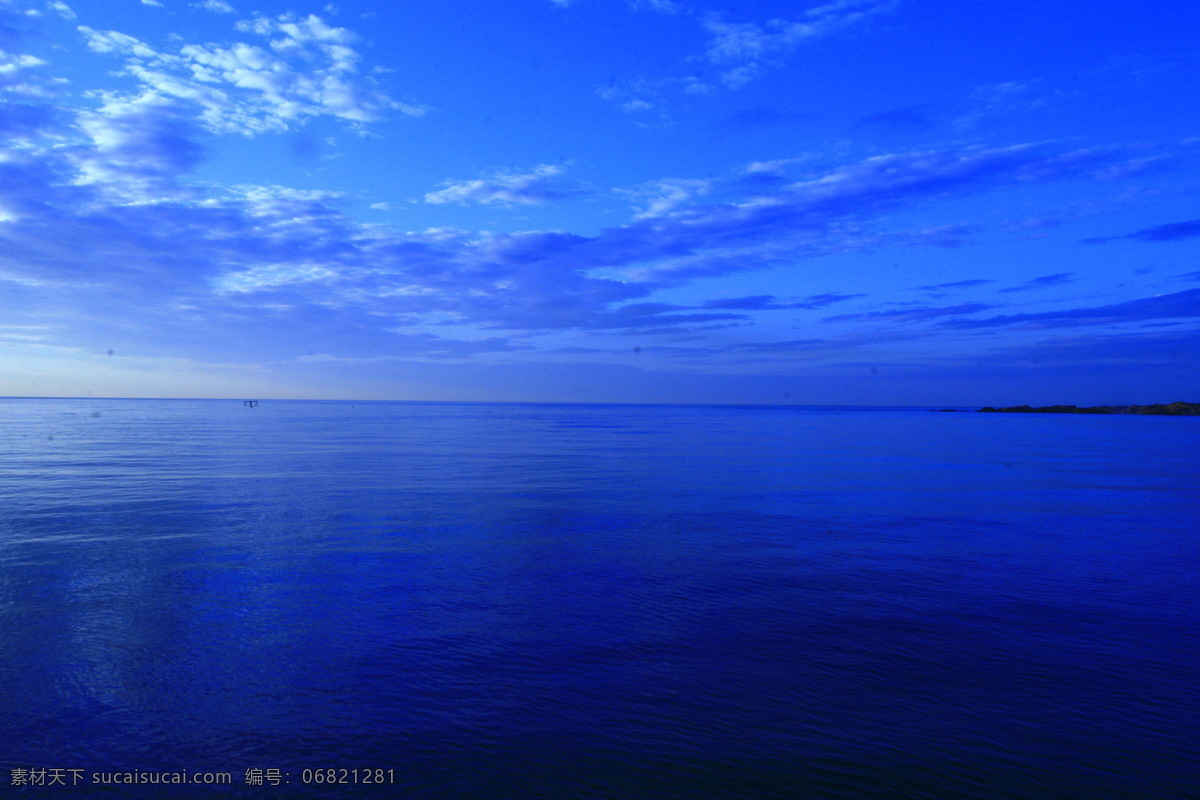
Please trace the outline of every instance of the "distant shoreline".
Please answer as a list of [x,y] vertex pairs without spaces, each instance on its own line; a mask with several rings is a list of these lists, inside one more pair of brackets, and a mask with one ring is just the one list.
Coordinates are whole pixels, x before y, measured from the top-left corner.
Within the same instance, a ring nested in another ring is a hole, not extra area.
[[1200,416],[1200,403],[1173,402],[1169,404],[1131,405],[1113,405],[1086,407],[1079,407],[1072,405],[1057,405],[1041,407],[1031,407],[1027,405],[997,408],[988,406],[977,410],[981,412],[1039,413],[1102,414],[1169,415]]

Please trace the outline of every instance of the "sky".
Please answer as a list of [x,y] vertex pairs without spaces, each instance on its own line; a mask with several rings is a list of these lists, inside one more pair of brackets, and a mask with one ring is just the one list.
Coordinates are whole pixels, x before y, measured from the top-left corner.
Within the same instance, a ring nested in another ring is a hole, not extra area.
[[585,402],[912,405],[1103,404],[1200,400],[1200,4],[1180,1],[836,0],[732,4],[694,0],[553,0],[308,3],[298,0],[0,0],[0,396],[190,397]]

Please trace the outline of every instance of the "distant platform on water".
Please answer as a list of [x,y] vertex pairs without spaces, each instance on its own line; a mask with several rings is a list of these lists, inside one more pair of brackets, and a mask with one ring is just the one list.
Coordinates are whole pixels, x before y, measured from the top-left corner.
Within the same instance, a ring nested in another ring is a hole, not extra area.
[[1026,405],[996,408],[990,406],[979,409],[980,412],[1041,413],[1096,414],[1173,415],[1200,415],[1200,403],[1173,402],[1169,404],[1129,405],[1113,405],[1086,407],[1079,407],[1072,405],[1058,405],[1039,407],[1033,407]]

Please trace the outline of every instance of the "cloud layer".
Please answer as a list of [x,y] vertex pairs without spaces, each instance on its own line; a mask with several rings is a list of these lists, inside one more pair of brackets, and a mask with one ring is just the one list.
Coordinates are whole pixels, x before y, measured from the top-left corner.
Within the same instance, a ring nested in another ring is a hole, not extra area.
[[[97,109],[77,113],[72,123],[87,136],[72,147],[8,150],[1,201],[15,222],[0,229],[5,250],[0,270],[7,279],[63,287],[87,313],[101,317],[101,304],[126,303],[152,327],[186,318],[189,330],[253,328],[266,317],[282,328],[340,331],[385,348],[428,353],[446,351],[437,328],[470,328],[516,338],[555,331],[658,330],[740,323],[761,312],[812,311],[860,297],[847,292],[780,300],[768,295],[713,300],[694,307],[646,301],[658,289],[740,272],[786,267],[818,256],[884,246],[942,246],[943,231],[889,230],[879,222],[887,212],[1003,187],[1081,178],[1095,180],[1130,155],[1119,150],[1065,150],[1037,144],[879,155],[798,180],[786,178],[791,161],[770,165],[771,181],[745,179],[769,169],[760,163],[727,178],[698,183],[662,181],[658,196],[629,221],[588,237],[554,230],[483,234],[449,229],[403,232],[357,222],[337,209],[337,195],[266,186],[239,187],[222,196],[181,181],[204,152],[195,139],[204,114],[189,121],[176,98],[153,95],[133,100],[105,100]],[[560,168],[546,166],[453,184],[425,196],[430,203],[536,203],[563,197]],[[963,303],[949,306],[842,314],[828,319],[907,323],[953,317],[959,327],[1075,319],[1042,315],[998,317],[972,322],[962,319],[992,308],[984,303]],[[474,336],[485,350],[514,346],[488,333]],[[1034,278],[1026,288],[1062,284],[1068,275]],[[942,287],[973,287],[981,281],[960,281]]]
[[[950,140],[936,147],[868,150],[817,161],[804,152],[777,150],[722,173],[660,176],[605,191],[569,178],[566,168],[532,158],[513,167],[422,184],[400,211],[445,215],[482,205],[489,216],[528,215],[573,197],[629,206],[589,236],[545,225],[484,232],[440,224],[411,230],[357,219],[354,209],[371,198],[279,185],[212,185],[193,178],[222,138],[297,131],[319,118],[359,131],[389,116],[420,116],[424,108],[394,100],[363,66],[357,35],[312,14],[234,19],[220,2],[205,4],[231,30],[229,41],[149,43],[120,31],[76,28],[91,56],[117,67],[122,86],[68,98],[53,65],[20,49],[28,16],[0,4],[0,266],[7,339],[68,347],[85,340],[153,357],[202,358],[218,352],[227,363],[363,363],[392,358],[444,361],[495,358],[553,358],[584,351],[596,358],[632,349],[665,363],[735,366],[851,359],[911,342],[917,358],[1015,332],[1110,327],[1127,337],[1137,325],[1188,324],[1200,316],[1200,289],[1108,302],[1070,295],[1087,279],[1083,268],[1044,266],[1002,280],[964,255],[953,268],[973,278],[912,277],[887,296],[828,266],[839,258],[878,252],[959,252],[1001,227],[979,210],[981,198],[1075,185],[1110,187],[1143,170],[1151,147],[1083,146],[1048,140],[986,146]],[[814,8],[792,20],[734,24],[675,3],[638,3],[636,9],[690,18],[710,36],[702,57],[730,90],[770,70],[804,42],[863,24],[897,4],[846,0]],[[1200,222],[1168,223],[1097,241],[1178,242],[1200,236]],[[56,4],[60,24],[75,27],[65,5]],[[929,208],[963,208],[933,222]],[[390,214],[400,203],[370,205]]]
[[862,27],[875,17],[899,8],[899,0],[838,0],[808,9],[793,19],[774,18],[763,21],[732,21],[720,12],[663,0],[640,1],[629,4],[633,9],[647,9],[688,18],[705,39],[700,51],[690,59],[694,65],[704,65],[676,75],[645,76],[623,84],[612,84],[597,90],[601,97],[615,103],[624,111],[636,114],[661,113],[661,96],[672,91],[694,96],[712,95],[724,90],[736,90],[783,66],[795,50],[805,44],[844,31]]
[[245,135],[287,130],[307,118],[327,116],[358,124],[376,120],[389,110],[415,116],[425,112],[422,107],[393,100],[383,93],[370,77],[359,74],[356,35],[343,28],[333,27],[316,15],[301,16],[285,14],[276,18],[260,17],[236,23],[237,32],[266,40],[266,45],[243,42],[228,44],[177,44],[171,52],[160,51],[134,37],[115,31],[78,27],[90,50],[122,60],[121,74],[133,78],[138,87],[130,92],[110,92],[103,95],[108,113],[123,114],[129,108],[152,104],[177,103],[197,110],[200,124],[213,134],[238,133]]
[[573,189],[560,179],[564,169],[551,165],[540,165],[526,173],[500,172],[488,178],[463,181],[447,181],[443,189],[428,193],[424,196],[425,202],[435,204],[454,203],[466,205],[473,204],[534,205],[566,198],[580,193],[579,189]]

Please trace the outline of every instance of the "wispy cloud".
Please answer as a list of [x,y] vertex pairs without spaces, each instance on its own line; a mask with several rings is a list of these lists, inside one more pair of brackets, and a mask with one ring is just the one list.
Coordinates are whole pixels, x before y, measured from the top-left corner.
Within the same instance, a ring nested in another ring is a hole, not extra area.
[[17,95],[26,98],[49,98],[56,94],[65,82],[61,79],[55,79],[44,75],[40,69],[46,62],[32,55],[10,53],[0,50],[0,92],[9,95]]
[[860,293],[849,294],[828,293],[811,296],[801,301],[796,302],[789,305],[791,308],[811,310],[824,307],[849,300],[861,298],[868,295]]
[[630,190],[622,190],[618,192],[634,202],[638,218],[649,218],[662,216],[686,204],[692,203],[696,198],[709,192],[715,182],[707,179],[659,179]]
[[688,7],[683,3],[672,0],[627,0],[628,7],[636,11],[646,10],[664,14],[672,15],[681,13],[686,11]]
[[[0,275],[25,289],[29,313],[53,307],[58,328],[37,334],[52,338],[99,332],[120,350],[173,356],[221,347],[239,358],[295,358],[321,342],[319,352],[339,357],[457,358],[527,349],[537,337],[558,331],[687,333],[701,328],[743,324],[759,313],[824,309],[862,296],[837,292],[794,298],[757,295],[696,301],[692,306],[657,302],[654,293],[699,279],[796,263],[825,255],[872,248],[940,246],[962,238],[970,225],[890,230],[890,212],[1003,187],[1072,179],[1098,180],[1134,156],[1121,149],[1066,149],[1040,144],[889,153],[821,171],[797,156],[759,162],[717,178],[662,178],[628,190],[636,207],[628,219],[588,236],[549,230],[481,232],[443,228],[409,231],[359,222],[347,213],[342,195],[276,186],[211,187],[186,180],[206,156],[207,136],[288,130],[317,115],[360,125],[391,111],[407,112],[361,75],[355,35],[315,17],[283,16],[237,23],[248,41],[157,46],[121,32],[80,28],[92,52],[117,59],[135,89],[92,95],[86,107],[58,105],[44,62],[10,57],[6,88],[24,110],[4,117],[28,139],[3,147],[0,172]],[[559,166],[544,165],[451,182],[424,197],[431,204],[531,205],[582,193]],[[869,317],[885,324],[904,322],[907,336],[925,322],[989,310],[977,303],[905,309]],[[841,2],[806,20],[818,28],[883,5]],[[783,52],[743,31],[735,64]],[[798,339],[745,350],[745,358],[804,349]],[[785,28],[766,26],[759,33],[783,37]]]
[[705,302],[702,307],[710,309],[732,309],[752,311],[765,310],[812,310],[867,296],[863,294],[846,294],[828,293],[811,296],[799,301],[781,302],[773,295],[762,295],[737,298],[718,299]]
[[902,107],[872,114],[862,117],[858,122],[858,126],[884,128],[896,130],[916,130],[923,131],[933,128],[935,124],[930,103],[921,105]]
[[921,286],[916,288],[929,291],[938,291],[948,289],[954,289],[973,288],[993,283],[996,281],[988,279],[968,279],[964,280],[938,284]]
[[1075,327],[1130,322],[1169,319],[1188,319],[1200,317],[1200,288],[1180,292],[1096,307],[1071,309],[1031,314],[1004,315],[974,320],[952,320],[941,323],[945,327],[965,329],[1022,325],[1045,328],[1056,327]]
[[[787,339],[746,340],[722,343],[713,343],[700,336],[677,336],[668,342],[646,348],[648,353],[674,361],[702,365],[753,365],[793,363],[799,361],[811,363],[824,361],[828,366],[832,360],[845,358],[848,354],[881,345],[888,346],[929,336],[926,332],[909,329],[899,330],[894,328],[886,331],[846,333],[834,336]],[[667,328],[647,333],[671,333]],[[833,366],[846,366],[837,362],[833,361]]]
[[359,55],[352,46],[358,38],[348,30],[328,25],[320,17],[284,15],[276,18],[261,17],[237,23],[236,30],[268,39],[267,47],[240,42],[231,44],[176,44],[173,52],[161,51],[136,38],[117,31],[103,31],[80,25],[79,29],[92,51],[124,59],[122,73],[140,84],[134,92],[108,92],[103,95],[108,107],[131,106],[168,99],[192,108],[203,126],[214,133],[240,133],[245,135],[286,130],[312,117],[329,116],[355,124],[374,121],[390,110],[416,116],[425,109],[390,99],[369,78],[358,74]]
[[675,204],[606,233],[576,252],[587,266],[639,264],[626,274],[641,281],[675,281],[781,264],[795,259],[893,244],[941,247],[958,240],[971,226],[892,232],[880,231],[877,221],[884,211],[902,206],[980,192],[1001,186],[1088,177],[1129,156],[1118,149],[1055,150],[1042,145],[1020,145],[1002,148],[931,151],[876,156],[797,183],[771,183],[766,189],[748,194],[741,177],[710,184],[711,195],[729,198],[724,202]]
[[1028,112],[1045,104],[1045,98],[1036,91],[1036,81],[1008,81],[977,87],[964,101],[965,110],[953,123],[957,128],[968,128],[985,123],[998,117]]
[[74,182],[78,185],[92,185],[112,202],[123,203],[153,202],[182,199],[192,193],[178,183],[178,178],[189,173],[204,155],[203,149],[195,140],[197,129],[177,100],[150,95],[133,102],[107,101],[97,111],[81,113],[78,118],[80,128],[90,136],[93,146],[89,148],[73,148],[69,153],[78,172]]
[[230,14],[235,13],[235,9],[228,3],[223,0],[200,0],[202,1],[193,3],[194,7],[220,14]]
[[1182,222],[1165,224],[1139,230],[1129,234],[1105,237],[1096,237],[1085,240],[1086,243],[1102,244],[1112,241],[1126,239],[1148,242],[1171,242],[1191,238],[1200,237],[1200,219]]
[[1024,292],[1053,286],[1057,286],[1072,282],[1075,280],[1073,273],[1057,273],[1049,275],[1043,276],[1032,279],[1020,285],[999,290],[1005,293]]
[[649,9],[693,20],[706,38],[701,51],[690,60],[697,68],[681,70],[681,74],[649,76],[601,87],[597,92],[599,96],[614,103],[625,112],[642,115],[653,112],[661,125],[669,121],[662,108],[663,98],[677,92],[692,96],[712,95],[722,90],[735,90],[784,65],[792,53],[805,43],[863,25],[871,18],[899,7],[899,0],[838,0],[808,10],[795,19],[774,19],[738,22],[730,21],[717,12],[704,11],[667,0],[631,0],[630,8]]
[[784,112],[774,108],[766,107],[753,107],[725,115],[717,122],[717,126],[720,130],[741,132],[795,125],[811,120],[815,115]]
[[796,20],[773,19],[763,23],[748,22],[738,23],[727,22],[714,14],[704,16],[703,24],[710,37],[705,54],[706,60],[719,68],[719,81],[728,88],[738,88],[762,74],[765,70],[778,66],[789,53],[803,43],[864,22],[870,17],[899,6],[894,0],[840,0],[809,10]]
[[1142,367],[1149,365],[1164,365],[1179,369],[1194,369],[1200,359],[1200,330],[1167,331],[1141,331],[1095,334],[1069,334],[1036,342],[1011,345],[998,348],[987,356],[990,362],[998,364],[1028,362],[1071,365],[1077,367],[1085,365],[1128,365]]
[[995,308],[995,306],[981,303],[964,303],[952,306],[919,306],[883,311],[839,315],[823,318],[823,322],[836,322],[870,320],[902,323],[917,322],[946,317],[977,313]]
[[462,181],[447,181],[443,189],[428,193],[424,196],[425,202],[433,204],[455,203],[464,205],[472,204],[536,205],[580,194],[582,190],[560,180],[564,170],[560,167],[552,165],[540,165],[527,172],[498,172],[487,178]]
[[76,19],[77,15],[66,3],[59,0],[51,0],[47,4],[48,8],[55,12],[64,19],[71,20]]

